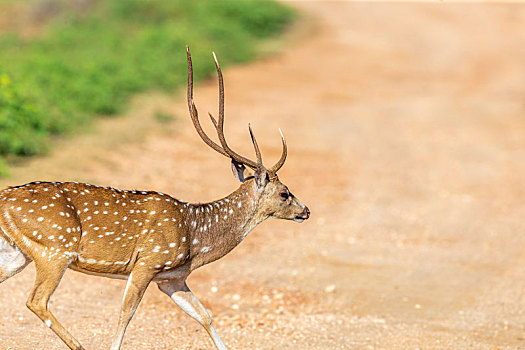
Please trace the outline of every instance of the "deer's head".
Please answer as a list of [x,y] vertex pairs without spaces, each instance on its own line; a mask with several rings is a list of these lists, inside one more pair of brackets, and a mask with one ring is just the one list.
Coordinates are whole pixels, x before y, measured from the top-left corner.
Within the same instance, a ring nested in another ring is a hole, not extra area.
[[247,188],[258,203],[260,215],[282,219],[293,220],[297,222],[301,222],[309,218],[310,212],[308,208],[298,200],[278,178],[277,172],[283,165],[287,156],[287,147],[285,139],[281,131],[282,147],[282,155],[278,162],[270,168],[266,168],[262,162],[262,156],[250,125],[249,131],[256,154],[257,162],[246,158],[233,151],[227,144],[224,134],[224,86],[222,73],[215,54],[213,55],[218,74],[219,88],[219,116],[218,121],[209,113],[210,118],[218,134],[220,145],[211,140],[204,132],[199,122],[197,110],[193,101],[193,76],[191,54],[187,46],[188,74],[188,82],[187,99],[191,118],[198,133],[205,143],[219,153],[231,159],[233,175]]

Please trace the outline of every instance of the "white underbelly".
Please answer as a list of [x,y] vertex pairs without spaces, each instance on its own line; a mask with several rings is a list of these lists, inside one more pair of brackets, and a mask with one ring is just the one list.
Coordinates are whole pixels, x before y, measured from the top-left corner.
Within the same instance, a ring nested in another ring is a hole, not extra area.
[[[176,279],[184,278],[189,275],[189,265],[185,265],[178,267],[171,270],[161,272],[156,275],[152,280],[154,282]],[[97,272],[80,268],[76,265],[73,264],[68,267],[75,271],[90,275],[101,277],[126,280],[129,278],[129,275],[123,274],[118,274],[101,272]]]
[[97,272],[80,268],[77,266],[73,264],[72,263],[69,267],[70,269],[86,274],[95,276],[108,278],[117,279],[127,280],[129,276],[124,274],[120,274],[101,272]]
[[2,236],[0,236],[0,282],[8,278],[21,271],[25,266],[31,262],[31,261],[20,249],[15,243],[11,244]]

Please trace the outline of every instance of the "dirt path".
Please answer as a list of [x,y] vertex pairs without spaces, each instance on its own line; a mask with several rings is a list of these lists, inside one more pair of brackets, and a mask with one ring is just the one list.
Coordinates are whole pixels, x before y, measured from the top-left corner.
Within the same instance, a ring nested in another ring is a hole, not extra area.
[[[279,177],[312,209],[312,220],[301,225],[287,222],[264,222],[229,256],[196,272],[189,280],[189,285],[214,314],[219,333],[231,349],[525,349],[525,221],[525,5],[447,5],[302,2],[293,4],[312,16],[317,28],[315,34],[276,57],[225,72],[227,99],[227,136],[240,152],[252,154],[246,124],[251,120],[268,163],[280,155],[277,127],[284,129],[290,149],[289,158]],[[61,141],[52,155],[21,165],[4,185],[39,179],[79,180],[125,188],[156,189],[189,201],[208,201],[235,189],[228,162],[206,147],[198,138],[188,119],[182,92],[171,96],[152,95],[137,97],[127,118],[99,122],[89,134]],[[51,302],[57,316],[90,349],[108,349],[125,283],[68,272]],[[211,343],[200,328],[151,286],[127,333],[124,349],[211,349]],[[34,275],[31,267],[0,286],[0,349],[64,349],[63,345],[23,306]],[[213,81],[197,86],[196,99],[202,113],[216,109],[216,87]],[[174,111],[179,118],[169,125],[158,123],[153,116],[156,110]]]

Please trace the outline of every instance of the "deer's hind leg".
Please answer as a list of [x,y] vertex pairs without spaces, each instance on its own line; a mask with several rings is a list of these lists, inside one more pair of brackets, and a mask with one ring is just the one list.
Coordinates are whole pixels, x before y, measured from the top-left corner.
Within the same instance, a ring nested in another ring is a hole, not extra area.
[[80,343],[73,337],[55,317],[49,309],[49,301],[60,281],[71,260],[66,257],[62,257],[54,260],[50,263],[47,258],[35,259],[36,271],[35,283],[26,303],[27,307],[41,319],[54,333],[58,335],[61,339],[70,349],[79,350],[84,350]]

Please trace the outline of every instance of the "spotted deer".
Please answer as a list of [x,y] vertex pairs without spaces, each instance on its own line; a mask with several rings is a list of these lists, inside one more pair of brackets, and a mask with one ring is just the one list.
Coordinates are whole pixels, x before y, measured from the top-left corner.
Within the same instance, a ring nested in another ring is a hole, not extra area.
[[[34,260],[37,277],[26,304],[70,349],[85,349],[49,311],[49,301],[67,268],[93,275],[127,280],[117,328],[111,349],[120,349],[125,331],[147,287],[152,281],[184,311],[204,327],[218,349],[227,349],[215,330],[208,312],[186,285],[186,279],[192,271],[224,256],[240,243],[258,224],[268,218],[286,219],[301,222],[309,218],[309,209],[298,200],[278,178],[277,173],[286,160],[287,146],[282,132],[282,156],[274,166],[267,168],[263,165],[260,151],[250,126],[249,131],[258,161],[250,160],[233,151],[227,143],[223,132],[224,118],[224,90],[222,72],[214,53],[219,85],[219,108],[218,121],[210,114],[220,145],[209,138],[201,127],[193,98],[193,75],[190,51],[187,46],[188,74],[187,101],[191,118],[197,132],[207,145],[219,153],[231,159],[234,176],[241,182],[239,188],[229,195],[214,202],[194,204],[183,202],[163,193],[152,191],[129,191],[75,182],[34,182],[0,191],[0,283],[17,273]],[[253,174],[249,174],[246,168],[253,170]]]

